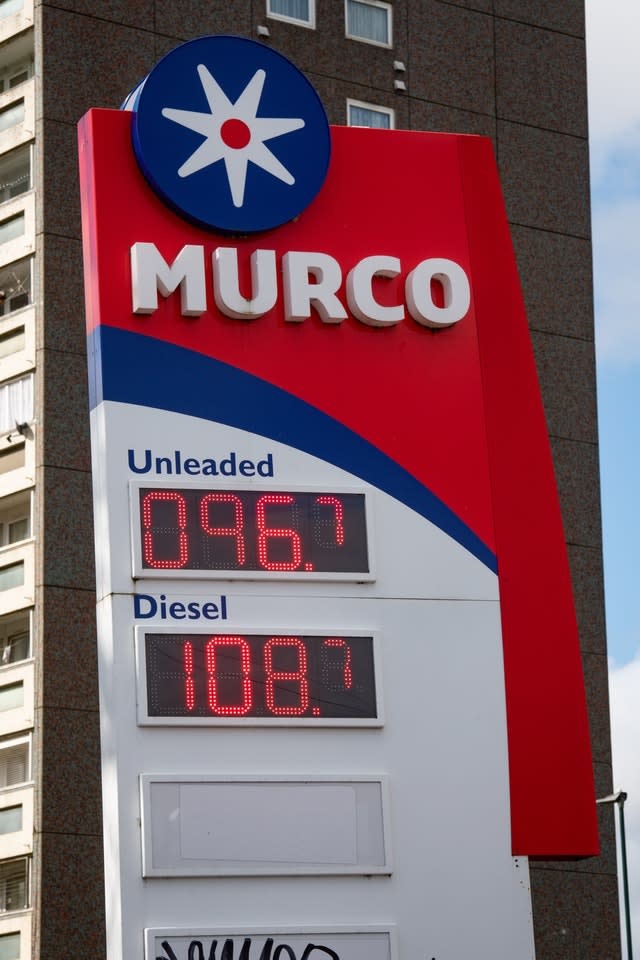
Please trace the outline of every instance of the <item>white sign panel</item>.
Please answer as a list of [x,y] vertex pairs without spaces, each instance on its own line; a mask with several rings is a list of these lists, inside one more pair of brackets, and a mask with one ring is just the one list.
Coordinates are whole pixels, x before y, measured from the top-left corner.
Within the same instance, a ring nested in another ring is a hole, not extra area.
[[384,823],[383,782],[360,780],[344,781],[310,778],[305,781],[265,779],[258,781],[143,776],[142,781],[144,876],[206,876],[239,874],[346,873],[368,874],[390,872]]

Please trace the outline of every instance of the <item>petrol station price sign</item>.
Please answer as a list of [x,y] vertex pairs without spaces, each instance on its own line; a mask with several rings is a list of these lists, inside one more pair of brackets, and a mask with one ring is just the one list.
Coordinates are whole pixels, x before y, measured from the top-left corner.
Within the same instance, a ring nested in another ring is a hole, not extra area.
[[408,958],[534,960],[527,858],[577,858],[597,852],[597,830],[584,690],[565,546],[542,405],[491,143],[481,137],[329,126],[318,96],[304,76],[271,47],[236,37],[203,37],[169,52],[117,110],[91,110],[79,125],[94,485],[109,960],[404,960]]
[[215,487],[164,487],[135,487],[137,517],[134,533],[134,573],[152,576],[163,570],[175,577],[181,571],[188,576],[213,576],[305,574],[343,575],[371,579],[368,545],[365,494],[331,491],[231,489]]
[[379,716],[374,659],[374,636],[234,633],[147,632],[141,628],[139,639],[143,664],[143,695],[148,721],[219,722],[246,721],[292,723],[303,722],[319,724],[334,721],[376,723]]

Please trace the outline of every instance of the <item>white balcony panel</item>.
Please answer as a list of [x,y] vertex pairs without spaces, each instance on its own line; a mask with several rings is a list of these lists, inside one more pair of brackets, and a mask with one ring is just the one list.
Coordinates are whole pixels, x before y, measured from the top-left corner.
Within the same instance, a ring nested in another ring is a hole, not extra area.
[[24,438],[17,432],[6,437],[0,438],[0,498],[22,490],[28,489],[34,485],[35,471],[35,440],[34,436],[36,427],[32,425],[30,435]]
[[0,243],[0,267],[31,255],[35,252],[35,195],[32,191],[21,196],[0,204],[0,240],[3,235],[3,224],[14,221],[18,216],[23,216],[23,229],[19,235]]
[[[34,604],[34,542],[32,538],[18,543],[0,547],[0,616]],[[8,586],[3,585],[22,578],[22,583]],[[22,565],[22,577],[18,578],[19,565]]]
[[[31,305],[23,309],[0,317],[0,382],[17,377],[34,369],[35,365],[35,307]],[[14,342],[15,349],[10,346],[10,341]],[[20,337],[20,331],[23,331],[22,341]]]
[[[30,960],[31,956],[31,939],[32,915],[30,910],[12,913],[0,914],[0,937],[10,937],[15,934],[19,934],[19,953],[13,955],[19,960]],[[8,946],[7,939],[4,943]],[[12,944],[16,941],[12,940]]]
[[21,829],[15,832],[4,832],[0,837],[0,847],[3,859],[22,856],[32,853],[33,847],[33,823],[34,791],[32,786],[27,787],[23,785],[18,788],[6,788],[0,792],[0,819],[2,815],[2,811],[19,806],[21,807]]
[[21,4],[14,0],[5,6],[6,15],[3,16],[2,4],[0,4],[0,43],[3,43],[23,31],[34,26],[34,4],[33,0],[22,0]]
[[[34,139],[35,133],[35,91],[34,78],[31,79],[17,87],[6,91],[0,95],[0,127],[3,126],[3,111],[19,106],[21,101],[24,105],[24,118],[20,121],[9,125],[0,130],[0,154],[13,149]],[[5,117],[13,115],[9,113]]]
[[14,708],[0,711],[0,736],[4,736],[33,728],[34,704],[34,666],[33,659],[0,667],[0,700],[5,690],[22,685],[22,703]]

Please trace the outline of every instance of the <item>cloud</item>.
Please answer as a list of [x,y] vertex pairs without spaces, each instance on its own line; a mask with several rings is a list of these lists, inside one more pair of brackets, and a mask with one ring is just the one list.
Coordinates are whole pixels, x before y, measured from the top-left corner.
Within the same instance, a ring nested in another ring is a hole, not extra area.
[[640,34],[640,4],[635,0],[586,0],[586,11],[591,138],[596,142],[615,139],[625,132],[637,126],[640,121],[640,103],[637,95],[640,72],[638,65],[638,38]]
[[625,197],[617,196],[613,199],[602,197],[594,205],[593,223],[594,231],[594,279],[596,294],[596,331],[599,363],[629,365],[640,361],[640,231],[640,195],[634,197],[630,194]]
[[596,295],[596,326],[598,355],[601,366],[627,367],[640,363],[640,233],[637,226],[640,212],[640,99],[640,64],[637,53],[640,30],[640,5],[637,0],[587,0],[586,4],[594,254],[594,280]]
[[614,781],[615,789],[621,789],[627,792],[629,797],[625,805],[625,820],[632,920],[633,943],[640,946],[640,764],[639,760],[640,738],[640,651],[632,662],[611,671],[610,680]]

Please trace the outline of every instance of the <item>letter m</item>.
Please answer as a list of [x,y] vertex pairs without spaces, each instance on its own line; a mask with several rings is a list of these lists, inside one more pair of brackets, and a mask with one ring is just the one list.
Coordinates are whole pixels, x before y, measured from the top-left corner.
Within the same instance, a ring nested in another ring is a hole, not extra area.
[[206,311],[206,298],[204,248],[198,245],[185,245],[180,251],[171,265],[166,262],[153,243],[137,242],[131,248],[132,310],[138,314],[151,314],[158,308],[158,291],[166,298],[179,287],[181,292],[181,313],[186,316],[199,316]]

